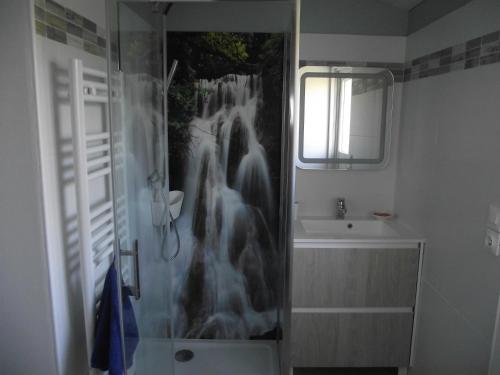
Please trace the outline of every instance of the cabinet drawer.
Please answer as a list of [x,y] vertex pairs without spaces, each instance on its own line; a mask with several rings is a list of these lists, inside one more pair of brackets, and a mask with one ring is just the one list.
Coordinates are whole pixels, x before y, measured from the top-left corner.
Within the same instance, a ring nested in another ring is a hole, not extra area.
[[292,302],[294,307],[411,307],[415,305],[416,290],[418,275],[419,249],[348,249],[326,248],[294,248]]
[[407,367],[409,363],[413,317],[413,313],[293,313],[292,318],[292,366],[297,367]]

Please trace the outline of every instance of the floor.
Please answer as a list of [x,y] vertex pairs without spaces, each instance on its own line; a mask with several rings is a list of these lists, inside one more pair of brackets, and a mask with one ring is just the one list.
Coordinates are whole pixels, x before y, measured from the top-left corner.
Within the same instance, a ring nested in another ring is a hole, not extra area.
[[[235,341],[227,340],[221,341],[209,340],[177,340],[172,344],[172,340],[160,339],[141,339],[140,343],[135,356],[135,362],[133,368],[128,371],[128,375],[149,375],[153,374],[178,375],[278,375],[278,359],[275,342],[271,341]],[[188,349],[194,354],[193,358],[186,362],[180,362],[173,359],[176,352]]]
[[294,368],[293,375],[398,375],[398,368],[355,368],[357,369],[349,368]]
[[[195,340],[146,339],[142,337],[135,355],[134,366],[128,371],[128,375],[149,375],[154,374],[173,375],[279,375],[278,366],[278,357],[275,342],[269,341]],[[360,368],[356,369],[350,368],[293,368],[293,375],[398,375],[398,368]],[[193,355],[192,359],[182,362],[175,360],[175,354],[182,350],[191,351]]]

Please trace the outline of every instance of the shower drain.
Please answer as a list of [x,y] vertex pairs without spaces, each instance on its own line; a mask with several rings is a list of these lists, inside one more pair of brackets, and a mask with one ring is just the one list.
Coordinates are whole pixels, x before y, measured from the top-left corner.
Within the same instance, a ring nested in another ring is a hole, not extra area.
[[181,350],[180,350],[175,353],[175,360],[179,362],[187,362],[191,360],[194,356],[194,354],[191,350],[185,349]]

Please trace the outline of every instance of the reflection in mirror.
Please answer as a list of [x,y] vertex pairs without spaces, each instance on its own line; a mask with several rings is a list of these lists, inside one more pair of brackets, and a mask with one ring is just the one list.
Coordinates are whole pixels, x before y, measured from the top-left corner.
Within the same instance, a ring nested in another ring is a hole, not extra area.
[[300,70],[301,84],[299,142],[297,163],[300,168],[307,169],[368,169],[383,168],[387,162],[389,147],[393,89],[394,83],[392,74],[388,70],[376,68],[319,67],[305,67]]

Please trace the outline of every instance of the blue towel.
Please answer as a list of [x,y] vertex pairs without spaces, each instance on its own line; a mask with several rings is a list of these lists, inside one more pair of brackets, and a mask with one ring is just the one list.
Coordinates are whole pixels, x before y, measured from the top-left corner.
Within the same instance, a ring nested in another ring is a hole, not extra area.
[[97,319],[94,345],[91,362],[92,367],[105,371],[109,371],[109,375],[124,375],[123,363],[128,368],[132,365],[134,353],[139,341],[138,329],[134,313],[130,299],[130,291],[127,287],[122,289],[122,310],[124,328],[125,344],[125,361],[123,360],[120,330],[120,318],[117,273],[113,262],[107,272],[97,315]]

